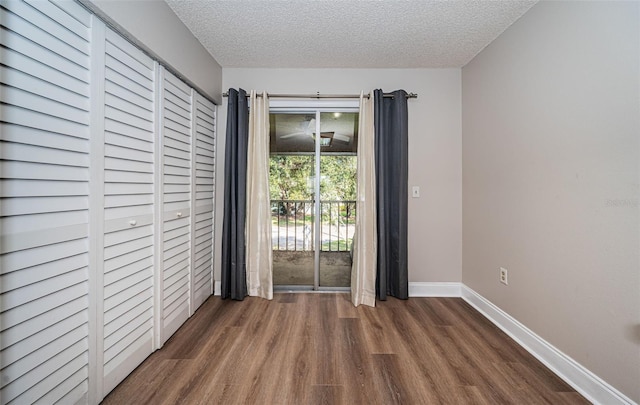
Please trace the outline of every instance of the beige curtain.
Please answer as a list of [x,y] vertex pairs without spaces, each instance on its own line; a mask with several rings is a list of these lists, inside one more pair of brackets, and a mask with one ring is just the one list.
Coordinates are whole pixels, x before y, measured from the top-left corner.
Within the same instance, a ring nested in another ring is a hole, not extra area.
[[357,176],[356,225],[353,243],[353,260],[351,282],[351,291],[352,301],[355,306],[362,304],[375,307],[375,288],[377,249],[376,209],[375,200],[375,186],[374,121],[374,108],[373,93],[366,99],[361,93],[360,102],[358,143]]
[[250,96],[249,127],[247,158],[247,196],[245,239],[246,237],[246,271],[248,295],[257,296],[271,300],[273,297],[272,266],[272,249],[269,180],[269,102],[266,92],[258,98],[255,91],[251,91]]

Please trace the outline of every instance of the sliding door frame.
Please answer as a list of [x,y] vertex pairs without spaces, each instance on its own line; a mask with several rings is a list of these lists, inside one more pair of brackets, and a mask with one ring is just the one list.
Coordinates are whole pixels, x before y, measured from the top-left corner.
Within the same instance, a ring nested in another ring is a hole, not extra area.
[[[315,134],[321,134],[321,114],[329,112],[351,113],[355,112],[359,113],[359,99],[352,100],[270,100],[270,114],[315,114]],[[314,292],[323,292],[350,291],[350,287],[324,287],[320,285],[320,256],[322,243],[321,239],[322,231],[321,227],[320,180],[320,171],[321,167],[320,163],[321,149],[320,136],[316,136],[315,142],[314,163],[314,269],[314,281],[311,287]],[[281,285],[274,286],[274,290],[297,291],[309,291],[309,287],[305,285]]]

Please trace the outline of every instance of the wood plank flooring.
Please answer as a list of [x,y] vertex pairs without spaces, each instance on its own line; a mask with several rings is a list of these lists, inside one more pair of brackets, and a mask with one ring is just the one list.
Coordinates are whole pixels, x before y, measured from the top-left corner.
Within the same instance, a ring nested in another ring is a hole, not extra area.
[[296,294],[274,294],[274,301],[249,297],[241,302],[211,297],[160,350],[153,354],[105,398],[103,404],[449,404],[583,404],[587,401],[460,298],[412,298],[405,301],[393,299],[376,303],[376,308],[351,306],[348,294]]

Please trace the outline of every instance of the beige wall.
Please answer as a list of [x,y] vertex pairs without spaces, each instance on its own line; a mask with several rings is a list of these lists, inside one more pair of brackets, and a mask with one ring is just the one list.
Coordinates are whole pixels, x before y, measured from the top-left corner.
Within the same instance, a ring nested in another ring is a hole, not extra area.
[[[409,281],[462,281],[635,401],[640,402],[640,305],[639,138],[640,134],[639,3],[540,2],[461,70],[440,69],[222,69],[162,0],[143,1],[81,0],[126,32],[137,42],[211,98],[221,103],[218,119],[218,196],[223,196],[226,101],[219,96],[223,89],[240,87],[279,93],[357,93],[361,90],[403,88],[420,94],[417,100],[409,100],[409,186],[418,185],[423,190],[421,199],[409,199]],[[216,279],[220,280],[220,231],[222,224],[222,198],[217,198]],[[509,287],[498,283],[499,266],[509,268]]]
[[[223,73],[223,89],[243,87],[247,91],[252,89],[274,93],[358,93],[379,88],[390,91],[401,88],[419,94],[419,98],[409,100],[409,186],[421,186],[421,199],[409,198],[409,281],[461,281],[461,184],[460,69],[409,69],[403,70],[373,69],[240,69],[224,68]],[[218,173],[224,173],[224,139],[226,127],[226,103],[219,110],[218,131],[219,135]],[[218,198],[217,220],[217,263],[220,261],[220,242],[219,237],[222,224],[222,199]],[[220,175],[217,187],[217,196],[223,196],[224,178]],[[219,263],[216,267],[216,280],[220,280]]]
[[221,99],[221,92],[222,68],[197,40],[163,0],[141,0],[137,1],[121,0],[81,0],[81,2],[108,22],[125,31],[129,38],[164,64],[169,66],[185,80],[219,105]]
[[[640,402],[640,379],[639,144],[640,137],[639,2],[539,2],[462,70],[463,147],[463,282],[636,402]],[[509,269],[509,287],[498,283],[498,267]]]

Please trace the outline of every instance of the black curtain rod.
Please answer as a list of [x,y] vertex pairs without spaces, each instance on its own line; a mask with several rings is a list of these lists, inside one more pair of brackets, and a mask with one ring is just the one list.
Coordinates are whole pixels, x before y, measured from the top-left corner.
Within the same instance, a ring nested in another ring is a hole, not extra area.
[[[267,93],[269,98],[298,98],[321,99],[355,99],[360,98],[360,95],[352,94],[322,94],[318,93],[314,95],[315,94],[271,94]],[[405,97],[409,99],[418,97],[417,93],[408,93]],[[394,97],[393,93],[384,93],[383,97],[388,98]],[[223,97],[228,97],[228,92],[222,93]],[[369,99],[369,94],[366,94],[362,96]],[[262,93],[258,93],[257,96],[262,98]],[[250,97],[250,93],[245,96]]]

